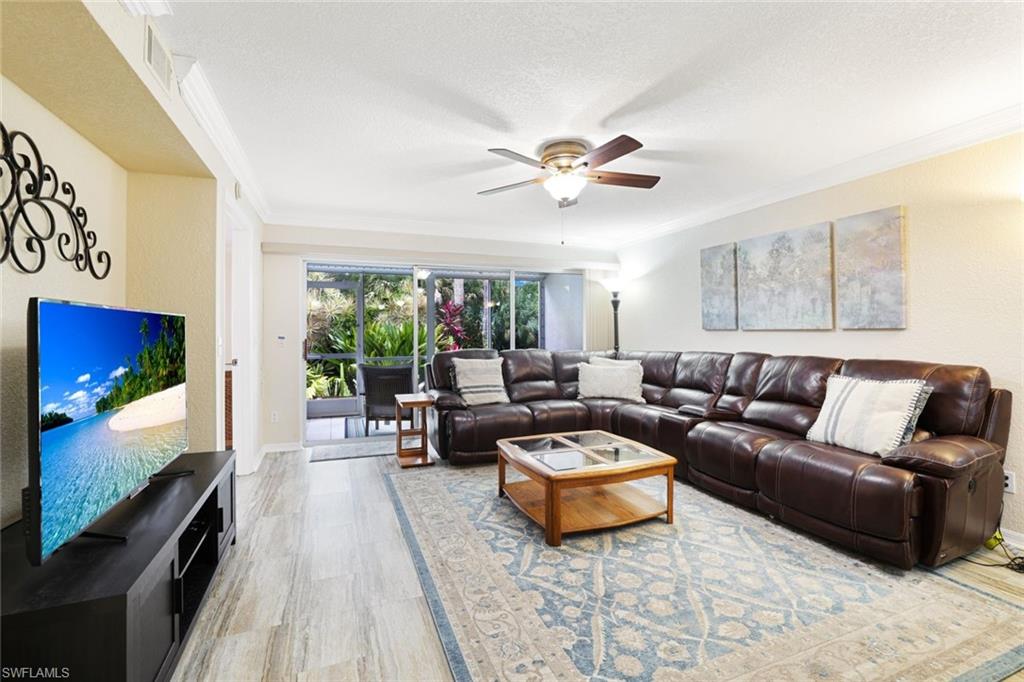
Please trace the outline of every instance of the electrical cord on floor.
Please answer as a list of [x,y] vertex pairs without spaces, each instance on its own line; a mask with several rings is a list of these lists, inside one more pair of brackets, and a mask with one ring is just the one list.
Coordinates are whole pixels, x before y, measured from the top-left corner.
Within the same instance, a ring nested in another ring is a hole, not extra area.
[[997,534],[999,541],[995,548],[999,548],[1007,558],[1007,562],[1001,562],[993,563],[974,560],[967,557],[963,557],[964,560],[973,564],[986,567],[1004,567],[1019,573],[1024,573],[1024,555],[1017,554],[1015,551],[1011,551],[1002,536],[1001,529],[997,529]]

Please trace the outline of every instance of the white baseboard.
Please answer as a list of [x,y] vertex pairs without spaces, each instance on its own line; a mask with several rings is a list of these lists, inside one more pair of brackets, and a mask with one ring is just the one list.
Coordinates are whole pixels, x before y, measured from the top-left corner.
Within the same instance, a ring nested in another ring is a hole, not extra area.
[[1003,528],[1001,531],[1006,544],[1010,545],[1020,551],[1024,551],[1024,533],[1013,531]]

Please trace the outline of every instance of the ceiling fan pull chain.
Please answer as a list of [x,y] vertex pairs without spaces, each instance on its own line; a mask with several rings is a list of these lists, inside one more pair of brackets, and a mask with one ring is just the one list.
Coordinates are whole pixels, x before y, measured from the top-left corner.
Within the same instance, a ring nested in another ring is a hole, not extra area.
[[565,216],[564,210],[560,209],[559,212],[561,224],[561,245],[564,246],[565,244],[565,223],[564,214]]

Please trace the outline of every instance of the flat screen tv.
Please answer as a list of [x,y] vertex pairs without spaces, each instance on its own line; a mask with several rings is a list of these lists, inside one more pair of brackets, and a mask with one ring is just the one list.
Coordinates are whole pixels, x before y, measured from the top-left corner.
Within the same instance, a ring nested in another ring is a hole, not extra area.
[[25,493],[24,506],[29,560],[38,565],[64,544],[78,536],[107,511],[145,485],[149,478],[187,449],[186,400],[185,317],[178,315],[33,298],[29,305],[28,364],[29,392],[29,485]]

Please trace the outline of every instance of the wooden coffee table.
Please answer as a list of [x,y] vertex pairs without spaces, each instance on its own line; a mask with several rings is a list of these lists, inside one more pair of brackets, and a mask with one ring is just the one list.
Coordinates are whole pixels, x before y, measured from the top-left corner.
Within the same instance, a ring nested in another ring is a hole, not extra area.
[[[539,435],[498,440],[498,494],[507,496],[512,503],[545,529],[545,537],[547,545],[560,546],[563,533],[579,532],[620,526],[665,515],[667,524],[673,523],[673,491],[675,458],[646,445],[599,430]],[[667,483],[666,502],[658,501],[627,481],[665,475]],[[527,480],[506,483],[506,465],[527,476]]]

